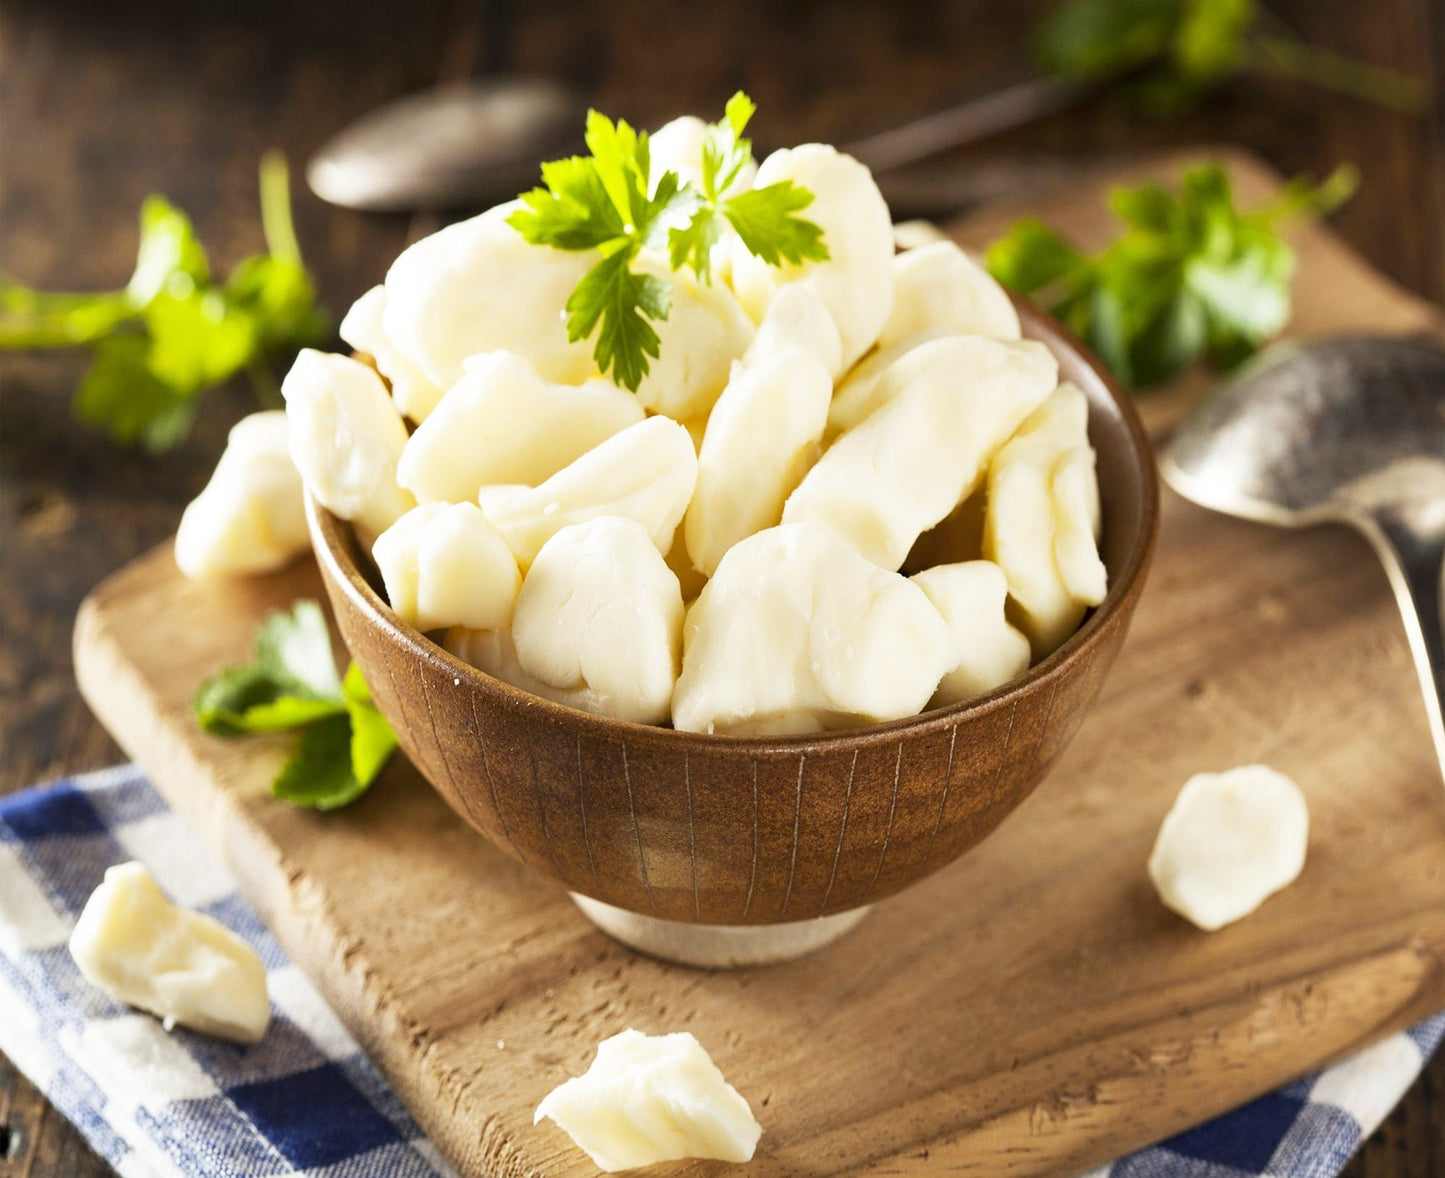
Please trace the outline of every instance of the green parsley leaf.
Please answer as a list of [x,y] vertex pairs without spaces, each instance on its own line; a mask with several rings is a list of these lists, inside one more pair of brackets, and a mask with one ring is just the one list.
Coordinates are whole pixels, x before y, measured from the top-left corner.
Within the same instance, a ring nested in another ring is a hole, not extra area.
[[1349,197],[1357,180],[1353,168],[1341,167],[1317,188],[1296,180],[1269,208],[1248,212],[1237,209],[1227,172],[1210,163],[1184,173],[1177,194],[1153,182],[1111,192],[1109,205],[1125,224],[1125,231],[1099,255],[1085,255],[1036,219],[1020,220],[987,251],[988,270],[1003,284],[1018,293],[1038,296],[1056,317],[1086,342],[1125,386],[1141,388],[1159,384],[1202,357],[1221,370],[1239,363],[1285,326],[1289,312],[1294,253],[1279,233],[1279,222],[1292,215],[1325,213]]
[[329,810],[355,799],[371,784],[396,747],[396,736],[374,703],[359,667],[352,663],[343,679],[337,678],[325,616],[316,602],[302,599],[289,611],[273,611],[257,630],[253,663],[225,670],[201,686],[193,706],[199,725],[206,731],[224,737],[289,730],[301,731],[294,754],[273,782],[273,794],[299,804]]
[[272,795],[300,806],[326,811],[341,807],[359,798],[370,783],[363,783],[354,771],[351,757],[352,725],[347,715],[330,717],[304,730],[297,741],[294,755],[288,760],[272,783]]
[[372,782],[397,746],[397,739],[391,727],[375,706],[368,686],[357,664],[352,663],[343,682],[343,697],[351,727],[349,754],[353,775],[363,788]]
[[337,676],[333,658],[329,631],[323,611],[316,601],[303,599],[296,602],[290,612],[277,611],[268,616],[259,629],[255,641],[256,663],[289,689],[290,693],[323,699],[341,699],[341,683]]
[[827,260],[829,256],[820,226],[792,215],[813,203],[813,193],[788,181],[781,181],[758,189],[752,189],[729,198],[722,204],[722,211],[749,251],[771,265],[778,266],[784,262],[798,264],[806,260]]
[[601,256],[565,302],[569,339],[574,342],[596,336],[594,356],[600,371],[635,392],[661,350],[654,324],[667,318],[670,305],[670,283],[632,268],[642,250],[664,250],[673,271],[689,266],[703,283],[711,281],[711,250],[730,223],[747,248],[772,265],[828,258],[820,227],[795,215],[812,202],[813,194],[788,182],[725,196],[752,159],[751,143],[742,135],[756,108],[741,90],[728,101],[723,119],[704,130],[701,191],[666,170],[652,182],[648,134],[592,110],[588,115],[585,141],[591,154],[543,164],[543,185],[521,195],[521,206],[507,220],[531,244],[572,251],[595,251]]
[[586,339],[601,321],[595,354],[600,370],[611,370],[616,383],[635,391],[648,371],[647,357],[658,358],[661,340],[647,319],[666,319],[671,290],[666,282],[653,276],[636,274],[629,268],[632,252],[622,249],[590,270],[566,301],[569,339]]
[[742,171],[752,160],[751,141],[741,136],[757,107],[744,92],[738,91],[727,101],[723,121],[708,125],[704,132],[702,147],[702,176],[703,194],[708,201],[715,203],[734,183]]
[[261,162],[261,207],[268,252],[243,259],[222,284],[213,281],[209,262],[187,215],[157,195],[143,202],[136,269],[125,289],[95,294],[39,293],[7,279],[0,281],[0,350],[90,346],[94,361],[75,396],[74,411],[81,421],[105,430],[121,444],[139,443],[153,450],[167,450],[185,439],[196,414],[201,393],[245,371],[265,403],[280,403],[269,361],[323,337],[329,325],[316,303],[314,283],[302,264],[292,225],[285,161],[273,152]]

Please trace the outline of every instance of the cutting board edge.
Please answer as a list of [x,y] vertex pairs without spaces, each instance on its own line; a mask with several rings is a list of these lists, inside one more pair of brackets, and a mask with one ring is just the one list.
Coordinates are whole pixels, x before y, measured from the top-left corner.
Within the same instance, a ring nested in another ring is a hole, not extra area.
[[[506,1142],[493,1141],[487,1150],[487,1125],[474,1137],[458,1134],[459,1123],[441,1114],[446,1077],[427,1068],[425,1045],[396,1018],[385,997],[372,985],[364,962],[354,967],[347,939],[328,917],[327,906],[304,875],[288,869],[282,848],[244,820],[243,809],[226,790],[208,791],[209,806],[183,785],[193,774],[219,775],[215,764],[202,759],[198,746],[216,739],[198,731],[182,735],[161,724],[139,723],[124,702],[139,711],[141,701],[155,695],[127,658],[105,619],[105,602],[148,578],[157,564],[173,566],[173,541],[167,541],[113,572],[81,601],[73,633],[73,659],[77,685],[88,706],[129,757],[144,768],[153,786],[221,858],[240,890],[291,959],[303,970],[431,1139],[459,1170],[515,1178],[543,1178],[542,1172],[519,1162]],[[129,684],[130,690],[114,691],[116,683]],[[101,682],[111,685],[112,691],[96,690]]]
[[[422,1127],[462,1172],[531,1178],[544,1172],[525,1162],[500,1128],[487,1123],[473,1136],[441,1111],[447,1076],[428,1067],[424,1034],[400,1021],[383,994],[370,984],[366,960],[354,956],[346,932],[336,927],[325,902],[305,876],[288,868],[282,847],[246,822],[235,796],[222,789],[208,792],[209,807],[183,784],[194,774],[226,775],[200,754],[215,738],[162,723],[135,723],[138,714],[165,716],[151,690],[129,660],[106,619],[105,602],[151,580],[157,570],[174,567],[169,541],[113,573],[87,596],[76,618],[74,659],[78,684],[92,710],[127,752],[146,769],[159,792],[219,851],[242,891],[287,952],[320,989],[351,1034],[385,1074]],[[1401,916],[1378,945],[1344,968],[1368,970],[1370,963],[1404,954],[1429,959],[1434,988],[1421,987],[1362,1032],[1330,1047],[1314,1059],[1250,1075],[1248,1082],[1211,1088],[1212,1101],[1175,1118],[1154,1140],[1171,1135],[1396,1033],[1445,1006],[1445,922],[1416,924]],[[1060,1151],[1049,1164],[1089,1166],[1150,1142],[1125,1136],[1119,1145],[1098,1128],[1081,1142],[1070,1140],[1069,1116],[1090,1116],[1098,1101],[1054,1103],[1021,1104],[972,1123],[967,1120],[875,1159],[869,1165],[906,1167],[926,1149],[931,1164],[952,1158],[966,1172],[999,1172],[976,1167],[1003,1165],[1016,1151],[1008,1144],[994,1157],[980,1151],[982,1132],[1014,1133],[1022,1120],[1034,1138],[1041,1123],[1053,1127],[1038,1143],[1056,1142]],[[1157,1019],[1089,1043],[1087,1050],[1153,1055],[1174,1050],[1180,1028],[1168,1019]],[[1102,1077],[1112,1104],[1159,1098],[1163,1080],[1151,1072],[1125,1073]],[[1291,1004],[1319,981],[1309,972],[1271,984],[1255,994],[1253,1003]],[[1236,1045],[1228,1041],[1218,1048],[1224,1059]],[[1039,1059],[1041,1066],[1059,1061],[1053,1054]],[[1245,1076],[1242,1069],[1226,1069],[1226,1074]]]

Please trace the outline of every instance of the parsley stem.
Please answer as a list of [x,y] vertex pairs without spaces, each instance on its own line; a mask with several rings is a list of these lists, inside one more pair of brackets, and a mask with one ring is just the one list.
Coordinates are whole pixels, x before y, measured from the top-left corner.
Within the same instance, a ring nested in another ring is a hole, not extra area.
[[1425,84],[1420,78],[1352,58],[1287,37],[1258,33],[1251,40],[1252,53],[1246,63],[1256,70],[1298,78],[1402,113],[1418,115],[1424,110],[1427,94]]
[[259,184],[262,226],[269,253],[273,256],[301,264],[301,255],[294,229],[289,186],[289,170],[284,154],[274,149],[265,154],[261,160]]
[[258,402],[263,409],[271,410],[284,409],[285,403],[273,372],[258,354],[253,357],[246,366],[245,370]]

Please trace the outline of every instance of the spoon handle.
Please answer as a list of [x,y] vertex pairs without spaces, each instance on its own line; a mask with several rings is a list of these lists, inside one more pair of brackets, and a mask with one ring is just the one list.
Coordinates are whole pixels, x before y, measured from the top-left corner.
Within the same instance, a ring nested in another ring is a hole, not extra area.
[[1403,616],[1408,640],[1416,664],[1437,755],[1445,772],[1445,622],[1441,622],[1445,599],[1442,577],[1445,573],[1445,504],[1439,502],[1376,507],[1357,521],[1383,561]]

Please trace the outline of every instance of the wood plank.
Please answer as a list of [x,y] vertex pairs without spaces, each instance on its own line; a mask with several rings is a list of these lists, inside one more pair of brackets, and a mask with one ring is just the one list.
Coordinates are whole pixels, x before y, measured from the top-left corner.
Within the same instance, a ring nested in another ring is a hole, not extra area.
[[[985,844],[921,885],[887,902],[852,935],[809,960],[746,973],[702,974],[637,957],[593,931],[555,886],[505,858],[458,821],[408,766],[396,761],[365,800],[338,814],[315,815],[275,803],[266,786],[285,750],[279,740],[222,742],[194,730],[187,705],[197,682],[247,653],[252,627],[266,609],[320,590],[309,562],[271,578],[211,587],[184,582],[164,545],[97,589],[76,625],[77,673],[98,715],[235,872],[245,893],[312,977],[444,1151],[468,1174],[587,1174],[593,1169],[555,1130],[531,1127],[531,1110],[552,1085],[586,1067],[596,1041],[623,1028],[694,1030],[765,1123],[755,1174],[917,1173],[1044,1174],[1078,1169],[1189,1126],[1445,1005],[1445,800],[1393,599],[1365,543],[1339,528],[1286,534],[1217,517],[1168,495],[1157,562],[1127,646],[1081,734],[1040,790]],[[1246,921],[1211,936],[1195,932],[1157,904],[1142,869],[1159,820],[1189,773],[1261,760],[1295,776],[1311,801],[1311,859],[1301,880]],[[1302,232],[1297,334],[1359,326],[1439,330],[1438,314],[1369,271],[1322,227]],[[1097,186],[1084,184],[1058,214],[1084,234],[1100,232]],[[1273,182],[1260,166],[1236,157],[1231,165],[1246,196],[1265,194]],[[1155,401],[1150,413],[1163,428],[1201,383],[1197,379]],[[992,220],[963,226],[964,238],[989,235]]]

